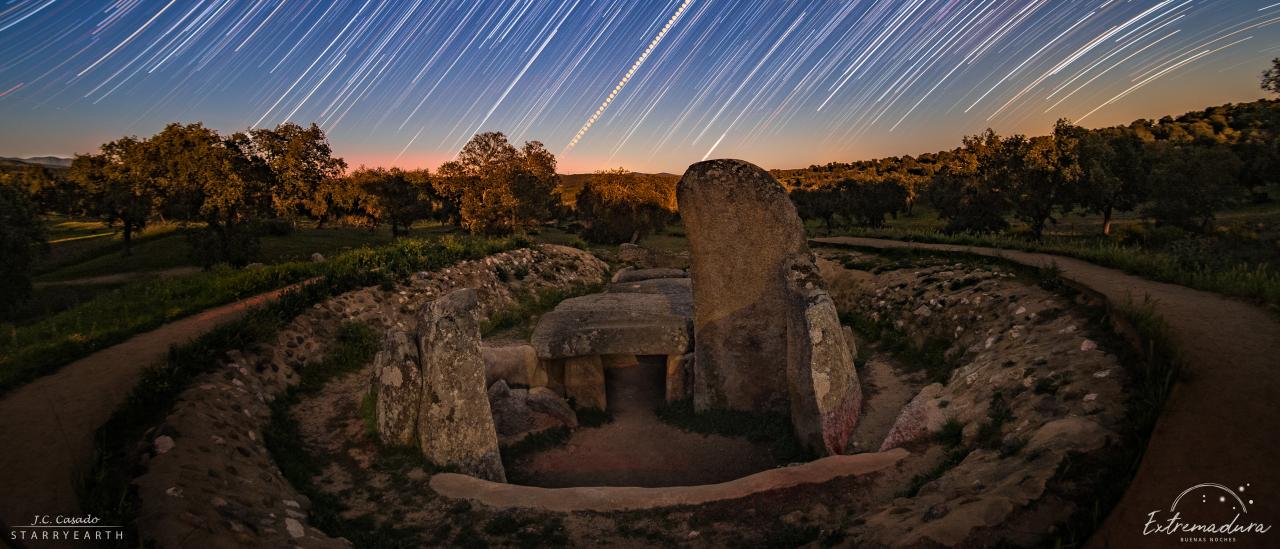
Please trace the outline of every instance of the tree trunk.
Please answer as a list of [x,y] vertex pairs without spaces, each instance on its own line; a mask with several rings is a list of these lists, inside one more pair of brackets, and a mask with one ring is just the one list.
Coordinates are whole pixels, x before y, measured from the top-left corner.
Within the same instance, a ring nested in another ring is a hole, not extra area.
[[1112,225],[1112,220],[1113,210],[1111,206],[1107,206],[1104,210],[1103,215],[1103,234],[1107,236],[1111,235]]
[[132,241],[133,225],[129,222],[123,222],[123,228],[124,250],[123,255],[128,256],[132,255]]

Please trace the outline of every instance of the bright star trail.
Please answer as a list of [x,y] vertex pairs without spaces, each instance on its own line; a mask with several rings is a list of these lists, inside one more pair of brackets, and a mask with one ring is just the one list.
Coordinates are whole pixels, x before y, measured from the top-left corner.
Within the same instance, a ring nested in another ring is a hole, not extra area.
[[224,132],[291,121],[320,124],[349,163],[434,167],[450,157],[477,131],[503,131],[514,141],[538,139],[560,154],[562,172],[624,166],[636,170],[677,172],[703,157],[737,157],[779,168],[952,148],[962,136],[990,126],[1001,132],[1046,133],[1059,116],[1097,127],[1262,96],[1257,76],[1280,51],[1280,5],[1271,0],[1053,0],[737,1],[505,0],[501,1],[121,0],[106,2],[16,0],[0,3],[0,157],[89,152],[102,142],[127,134],[149,135],[171,121],[201,121]]

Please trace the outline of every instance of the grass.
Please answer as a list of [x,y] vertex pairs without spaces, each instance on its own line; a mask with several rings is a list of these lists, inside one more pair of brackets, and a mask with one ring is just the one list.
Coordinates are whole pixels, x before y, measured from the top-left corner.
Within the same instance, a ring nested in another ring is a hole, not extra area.
[[[251,309],[241,318],[224,324],[186,344],[172,348],[166,363],[145,371],[125,402],[95,434],[95,458],[88,472],[81,480],[82,507],[110,523],[127,525],[131,530],[125,539],[138,540],[135,520],[138,509],[131,482],[141,471],[134,461],[133,447],[147,429],[163,420],[182,392],[200,375],[215,369],[231,349],[251,349],[266,342],[282,327],[313,305],[338,294],[423,270],[435,270],[462,260],[478,258],[528,243],[518,239],[493,240],[447,237],[429,241],[406,239],[378,249],[364,249],[346,253],[318,266],[320,276],[316,281],[283,294],[273,303]],[[339,372],[369,350],[357,334],[344,343],[340,340],[331,355],[335,356],[330,367],[321,366],[317,371]],[[328,504],[318,497],[313,499],[312,522],[326,520],[317,509],[324,510]],[[375,539],[394,540],[398,535],[364,523],[364,531],[381,533]],[[284,424],[276,431],[279,438],[288,435],[289,424]]]
[[[114,247],[92,257],[43,273],[37,277],[37,281],[61,281],[112,274],[152,272],[182,267],[199,267],[202,263],[193,255],[184,230],[172,229],[158,236],[136,240],[131,256],[124,256]],[[385,231],[349,228],[301,228],[288,235],[262,235],[259,261],[268,264],[309,261],[312,253],[327,255],[365,246],[380,246],[391,242],[391,236]]]
[[1265,264],[1255,264],[1244,262],[1228,265],[1189,264],[1186,260],[1172,254],[1131,245],[1108,239],[1088,239],[1050,236],[1039,242],[1006,235],[947,234],[935,230],[891,229],[856,229],[845,233],[850,235],[903,241],[1007,249],[1031,252],[1049,253],[1076,258],[1154,280],[1172,283],[1231,296],[1255,300],[1274,308],[1280,308],[1280,271]]
[[189,276],[139,281],[96,297],[69,309],[28,324],[0,326],[0,394],[84,356],[181,317],[315,277],[340,280],[369,286],[456,258],[482,257],[496,251],[529,243],[524,238],[495,241],[447,236],[432,240],[403,239],[379,248],[362,248],[340,254],[323,263],[295,262],[243,270],[224,268]]
[[34,288],[30,298],[6,315],[0,315],[0,327],[4,324],[25,325],[86,303],[103,294],[122,288],[126,283],[109,283],[105,284],[83,284],[40,286]]
[[[347,507],[336,497],[317,488],[312,479],[321,472],[324,462],[306,445],[299,432],[297,423],[288,410],[305,396],[317,392],[329,381],[341,375],[358,370],[371,361],[376,354],[381,340],[380,334],[366,324],[346,323],[340,329],[338,335],[321,361],[307,366],[299,384],[272,403],[272,420],[264,434],[264,442],[282,473],[292,486],[313,502],[307,522],[331,535],[345,537],[359,547],[414,547],[419,531],[415,529],[395,527],[387,524],[378,524],[367,518],[348,519],[341,516]],[[391,460],[379,460],[379,468],[391,467],[400,470],[413,467],[422,457],[415,452],[384,452],[379,454],[393,456]]]
[[1080,547],[1102,523],[1123,495],[1138,470],[1150,436],[1174,383],[1180,374],[1182,360],[1174,346],[1172,333],[1165,322],[1155,311],[1152,301],[1148,298],[1138,302],[1132,301],[1111,305],[1109,313],[1136,333],[1137,360],[1126,360],[1131,381],[1127,391],[1124,426],[1120,441],[1111,447],[1113,454],[1108,463],[1100,463],[1097,457],[1070,454],[1057,473],[1057,480],[1074,489],[1086,501],[1092,500],[1092,505],[1080,505],[1067,521],[1054,529],[1059,533],[1049,544],[1061,547]]
[[897,329],[888,318],[877,321],[852,311],[840,313],[841,324],[846,325],[875,345],[881,350],[893,354],[906,370],[924,372],[929,382],[947,383],[952,373],[959,364],[961,357],[947,357],[947,351],[952,345],[952,341],[939,337],[930,337],[925,339],[922,344],[916,344],[904,331]]
[[25,324],[0,326],[0,394],[75,360],[176,319],[213,307],[301,281],[319,274],[321,270],[316,264],[292,263],[256,270],[218,270],[187,277],[143,280],[131,283],[93,297],[65,310]]
[[[566,289],[548,289],[535,294],[522,296],[515,306],[496,311],[486,320],[481,323],[481,332],[484,337],[500,331],[524,325],[529,325],[536,320],[536,317],[552,309],[558,304],[566,299],[601,291],[604,285],[602,281],[597,283],[585,284]],[[499,279],[503,279],[505,269],[497,272]],[[518,274],[508,273],[504,281],[514,277]]]
[[755,444],[766,445],[775,463],[784,464],[810,461],[814,456],[796,441],[789,418],[781,413],[762,413],[728,410],[710,410],[700,413],[695,411],[691,399],[661,404],[656,411],[657,418],[686,432],[744,438]]

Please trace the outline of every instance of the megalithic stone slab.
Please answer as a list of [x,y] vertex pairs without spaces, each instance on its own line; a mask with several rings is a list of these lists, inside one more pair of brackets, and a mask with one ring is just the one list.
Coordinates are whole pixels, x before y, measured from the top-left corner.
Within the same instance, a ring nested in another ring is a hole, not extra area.
[[789,258],[808,254],[803,224],[784,188],[763,169],[741,160],[712,160],[691,165],[677,186],[677,200],[691,248],[691,275],[694,297],[694,401],[696,410],[725,409],[752,411],[784,411],[788,410],[786,369],[787,327],[791,301],[782,269]]
[[417,337],[423,376],[423,394],[419,412],[418,437],[423,456],[436,465],[454,468],[466,474],[497,482],[505,482],[505,474],[500,457],[497,435],[485,384],[485,368],[480,349],[481,333],[474,311],[477,307],[477,295],[474,289],[459,289],[427,304],[420,313]]
[[793,300],[793,307],[788,320],[788,346],[787,371],[791,421],[794,432],[800,442],[818,455],[838,455],[844,452],[859,418],[862,401],[860,385],[854,365],[855,345],[845,327],[841,325],[835,303],[827,292],[811,254],[793,257],[787,269],[788,286]]
[[605,378],[603,364],[599,355],[565,358],[564,365],[564,389],[567,397],[573,400],[575,405],[581,409],[607,410],[607,404]]
[[415,443],[419,410],[423,387],[423,382],[417,345],[410,335],[402,331],[389,331],[386,335],[380,351],[375,358],[373,371],[374,379],[373,389],[376,393],[376,422],[379,437],[384,444],[396,446],[411,446]]

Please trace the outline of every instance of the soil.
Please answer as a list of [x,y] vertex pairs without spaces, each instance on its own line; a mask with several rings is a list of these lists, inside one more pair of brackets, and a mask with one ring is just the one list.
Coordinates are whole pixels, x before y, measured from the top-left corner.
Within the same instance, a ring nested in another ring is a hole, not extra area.
[[596,486],[636,486],[647,487],[697,485],[723,482],[775,467],[768,449],[738,438],[684,432],[659,420],[654,412],[664,399],[665,365],[660,361],[645,359],[637,366],[606,370],[607,401],[614,421],[598,428],[579,428],[564,446],[550,449],[519,460],[508,474],[513,483],[545,487]]
[[922,374],[903,372],[890,355],[883,353],[876,353],[868,360],[866,365],[859,373],[865,400],[860,418],[852,436],[853,443],[851,453],[872,452],[877,451],[903,408],[920,390],[926,383]]

